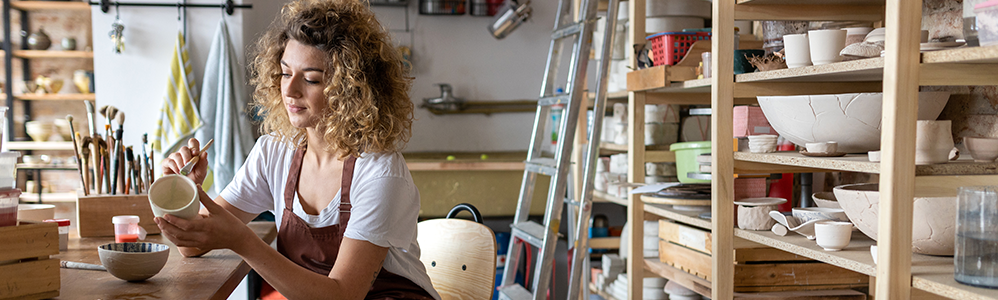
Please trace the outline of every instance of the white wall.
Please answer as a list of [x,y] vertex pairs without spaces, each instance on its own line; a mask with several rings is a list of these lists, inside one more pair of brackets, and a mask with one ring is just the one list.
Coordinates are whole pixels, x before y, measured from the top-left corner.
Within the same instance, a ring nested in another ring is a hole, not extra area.
[[[533,1],[534,16],[504,40],[493,39],[486,28],[492,17],[460,16],[431,16],[418,14],[418,0],[412,0],[408,8],[390,7],[374,7],[375,13],[390,30],[398,43],[412,47],[415,80],[410,96],[417,105],[425,98],[440,96],[436,83],[452,84],[456,96],[470,100],[501,100],[536,99],[539,92],[557,1]],[[113,10],[105,15],[95,5],[92,9],[97,99],[97,106],[112,105],[126,112],[124,143],[131,145],[140,143],[141,133],[153,132],[167,81],[167,75],[178,26],[176,9],[161,7],[120,7],[120,17],[125,23],[126,50],[121,54],[113,54],[107,34],[115,17]],[[513,151],[527,149],[533,117],[533,113],[514,113],[435,116],[417,107],[412,137],[405,151]],[[256,1],[244,0],[236,3],[253,3],[254,9],[236,11],[235,15],[226,17],[234,46],[245,51],[236,51],[243,62],[246,50],[271,23],[285,1]],[[199,84],[208,50],[221,14],[220,9],[190,8],[187,13],[189,55]],[[404,8],[409,10],[410,32],[405,32]],[[187,3],[218,3],[218,1],[191,0]],[[143,2],[164,2],[155,0],[136,0]]]

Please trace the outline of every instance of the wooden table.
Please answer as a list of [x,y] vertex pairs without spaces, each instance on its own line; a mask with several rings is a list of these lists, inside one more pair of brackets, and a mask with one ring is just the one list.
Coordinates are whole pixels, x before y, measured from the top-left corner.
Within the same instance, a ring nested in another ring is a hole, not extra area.
[[[109,273],[102,271],[67,269],[61,269],[61,287],[59,299],[226,299],[251,269],[239,256],[230,250],[214,250],[204,256],[195,258],[185,258],[169,240],[160,235],[149,235],[145,241],[167,244],[171,247],[169,259],[161,271],[155,276],[143,282],[127,282],[114,277]],[[71,238],[68,245],[69,250],[53,257],[63,260],[97,264],[101,264],[96,247],[113,242],[113,236],[103,238]],[[274,222],[250,222],[249,227],[268,244],[276,238],[277,232]]]

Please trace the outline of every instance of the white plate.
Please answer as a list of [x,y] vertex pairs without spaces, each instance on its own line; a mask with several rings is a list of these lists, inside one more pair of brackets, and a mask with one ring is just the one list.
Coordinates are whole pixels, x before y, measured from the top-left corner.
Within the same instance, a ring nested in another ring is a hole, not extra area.
[[962,42],[932,42],[928,43],[920,43],[920,51],[928,51],[939,50],[956,47],[962,46],[966,43]]
[[738,201],[734,201],[734,204],[738,205],[747,206],[756,206],[775,205],[779,205],[788,201],[784,198],[768,197],[761,197],[759,198],[745,198]]

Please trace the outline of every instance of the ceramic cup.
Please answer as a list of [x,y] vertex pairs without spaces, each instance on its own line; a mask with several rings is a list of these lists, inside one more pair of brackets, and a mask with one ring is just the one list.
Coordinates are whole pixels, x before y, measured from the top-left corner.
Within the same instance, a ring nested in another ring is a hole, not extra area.
[[841,50],[845,47],[847,31],[839,29],[832,29],[828,30],[812,30],[808,32],[808,38],[811,61],[813,65],[822,65],[841,61],[842,57],[840,54]]
[[872,27],[851,27],[849,28],[844,28],[847,32],[846,42],[846,46],[856,43],[859,43],[864,41],[866,37],[873,29]]
[[881,158],[881,152],[879,151],[869,151],[868,154],[868,158],[870,162],[880,162]]
[[918,120],[917,125],[915,155],[915,163],[919,165],[946,163],[949,159],[950,153],[954,146],[951,130],[951,121],[947,120],[929,121],[931,120]]
[[830,142],[825,142],[807,143],[805,144],[807,152],[814,153],[833,153],[837,152],[837,142],[832,141]]
[[156,179],[148,191],[148,195],[153,213],[157,217],[162,217],[166,214],[170,214],[185,219],[190,219],[196,216],[200,208],[199,195],[197,188],[193,181],[185,176],[172,174]]
[[997,157],[998,159],[998,138],[970,137],[964,137],[964,143],[971,155],[976,162],[994,162]]
[[849,222],[829,221],[823,221],[815,224],[816,243],[827,251],[838,251],[844,249],[849,243],[851,239],[853,224]]
[[792,34],[783,36],[785,53],[785,58],[788,68],[794,68],[812,65],[809,47],[808,34]]

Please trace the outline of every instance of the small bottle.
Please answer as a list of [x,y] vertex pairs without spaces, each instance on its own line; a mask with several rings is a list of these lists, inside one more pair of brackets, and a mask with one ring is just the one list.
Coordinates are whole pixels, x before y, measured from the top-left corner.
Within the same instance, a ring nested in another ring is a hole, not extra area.
[[47,219],[42,222],[53,223],[57,223],[58,227],[59,241],[59,247],[60,251],[68,251],[68,241],[70,221],[69,219]]
[[115,240],[116,243],[125,243],[138,242],[138,240],[144,240],[147,232],[139,225],[140,219],[138,216],[132,215],[122,215],[112,217],[112,223],[114,224]]

